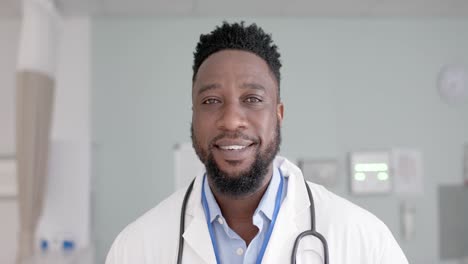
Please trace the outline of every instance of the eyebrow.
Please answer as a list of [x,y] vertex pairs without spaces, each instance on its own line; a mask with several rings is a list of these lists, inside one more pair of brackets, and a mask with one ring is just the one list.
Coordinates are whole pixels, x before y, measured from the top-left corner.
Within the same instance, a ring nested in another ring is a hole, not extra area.
[[260,84],[256,83],[243,83],[241,87],[241,88],[252,89],[264,91],[266,91],[265,87]]
[[[200,89],[199,89],[197,94],[199,95],[205,92],[211,90],[218,89],[222,86],[220,84],[214,83],[212,84],[203,85]],[[241,86],[241,88],[246,89],[252,89],[264,91],[266,90],[265,87],[260,84],[254,83],[243,83]]]
[[203,85],[200,89],[199,88],[198,95],[199,95],[209,90],[217,89],[221,87],[221,85],[219,84],[214,83],[214,84]]

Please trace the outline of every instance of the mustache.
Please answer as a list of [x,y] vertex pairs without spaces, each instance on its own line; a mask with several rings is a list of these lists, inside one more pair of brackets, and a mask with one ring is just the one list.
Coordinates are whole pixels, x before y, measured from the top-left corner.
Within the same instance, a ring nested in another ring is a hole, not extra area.
[[221,133],[216,136],[211,140],[209,145],[210,149],[214,147],[216,141],[223,139],[241,139],[250,141],[255,144],[257,144],[260,142],[259,138],[255,137],[249,136],[239,131],[234,131],[236,132],[225,132]]

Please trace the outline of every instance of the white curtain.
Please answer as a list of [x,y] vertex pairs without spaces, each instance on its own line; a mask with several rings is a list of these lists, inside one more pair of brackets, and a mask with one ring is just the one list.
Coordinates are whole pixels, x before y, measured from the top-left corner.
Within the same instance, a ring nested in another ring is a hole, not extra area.
[[17,264],[21,264],[33,255],[35,247],[34,243],[37,224],[42,211],[46,182],[50,132],[54,98],[56,54],[58,45],[60,17],[53,3],[47,0],[23,0],[23,16],[19,49],[17,70],[16,121],[16,140],[19,211],[20,227],[18,239],[19,243],[17,255]]

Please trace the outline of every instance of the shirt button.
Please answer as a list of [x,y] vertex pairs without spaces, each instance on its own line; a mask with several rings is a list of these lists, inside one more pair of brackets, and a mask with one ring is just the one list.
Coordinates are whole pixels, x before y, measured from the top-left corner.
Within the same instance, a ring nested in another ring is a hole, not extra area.
[[218,220],[219,224],[223,225],[224,223],[223,219],[222,218],[218,218]]
[[236,252],[238,256],[239,255],[240,256],[241,255],[245,252],[244,251],[242,248],[238,248]]

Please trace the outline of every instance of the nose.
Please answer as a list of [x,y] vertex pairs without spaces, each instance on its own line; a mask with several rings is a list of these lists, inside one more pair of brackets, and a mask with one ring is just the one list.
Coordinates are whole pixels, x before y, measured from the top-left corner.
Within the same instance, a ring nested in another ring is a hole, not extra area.
[[237,131],[246,128],[247,123],[246,116],[245,112],[239,104],[240,103],[233,102],[229,103],[225,103],[225,104],[217,121],[217,125],[219,129],[227,131]]

